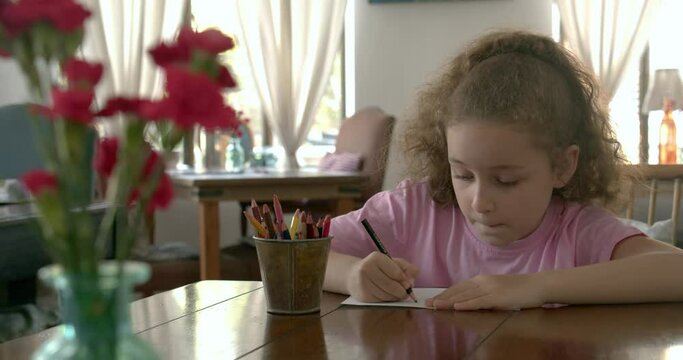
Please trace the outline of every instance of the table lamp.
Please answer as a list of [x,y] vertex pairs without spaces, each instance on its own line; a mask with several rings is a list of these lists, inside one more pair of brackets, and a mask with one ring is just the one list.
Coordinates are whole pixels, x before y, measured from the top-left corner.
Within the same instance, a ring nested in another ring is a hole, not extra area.
[[659,152],[659,164],[674,164],[678,162],[678,148],[676,142],[676,127],[673,120],[672,111],[679,104],[683,103],[683,84],[677,69],[657,69],[654,75],[654,81],[651,82],[643,102],[642,112],[646,114],[651,111],[662,109],[664,112],[664,116],[660,125]]

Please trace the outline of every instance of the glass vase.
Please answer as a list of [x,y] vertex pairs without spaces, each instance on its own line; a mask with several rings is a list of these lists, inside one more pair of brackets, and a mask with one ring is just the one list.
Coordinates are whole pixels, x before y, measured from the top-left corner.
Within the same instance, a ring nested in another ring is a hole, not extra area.
[[60,265],[52,265],[42,268],[37,276],[47,284],[56,289],[59,297],[63,324],[59,332],[45,343],[33,354],[32,359],[158,359],[159,357],[151,347],[133,333],[130,321],[130,305],[133,287],[148,280],[150,275],[150,268],[148,264],[130,261],[124,263],[120,272],[119,262],[109,261],[100,264],[98,274],[73,274],[65,273]]
[[225,153],[225,169],[229,172],[236,173],[240,173],[244,172],[245,168],[245,152],[239,137],[231,137]]

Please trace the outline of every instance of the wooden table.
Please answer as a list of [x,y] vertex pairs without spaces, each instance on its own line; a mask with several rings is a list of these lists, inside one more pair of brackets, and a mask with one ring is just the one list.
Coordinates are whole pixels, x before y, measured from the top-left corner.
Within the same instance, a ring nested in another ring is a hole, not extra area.
[[324,172],[304,170],[284,171],[272,170],[268,171],[251,171],[241,174],[217,173],[172,173],[171,177],[177,194],[198,201],[200,205],[199,215],[200,233],[200,275],[203,280],[220,278],[219,217],[219,201],[238,201],[247,202],[251,199],[271,202],[274,193],[282,200],[321,199],[332,199],[337,201],[336,213],[345,213],[354,209],[354,199],[361,197],[362,185],[370,179],[366,174],[351,172]]
[[[269,315],[266,311],[266,300],[260,282],[203,281],[134,302],[131,306],[133,329],[158,351],[163,359],[232,359],[288,358],[365,359],[383,358],[398,359],[455,359],[460,358],[489,359],[673,359],[683,354],[683,303],[597,306],[577,306],[554,309],[537,309],[514,312],[501,311],[454,312],[422,309],[361,307],[339,306],[344,296],[324,292],[319,314],[296,316]],[[54,328],[38,334],[0,344],[0,359],[24,359],[54,332]]]

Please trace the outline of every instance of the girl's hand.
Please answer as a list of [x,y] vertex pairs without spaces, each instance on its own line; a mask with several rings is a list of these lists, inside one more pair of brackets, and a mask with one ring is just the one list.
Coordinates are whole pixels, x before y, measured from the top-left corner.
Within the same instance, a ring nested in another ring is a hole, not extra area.
[[439,309],[471,310],[486,309],[507,309],[505,310],[539,307],[545,303],[541,283],[537,274],[521,274],[519,275],[480,275],[452,286],[440,294],[426,301],[427,306]]
[[347,281],[347,287],[349,294],[360,301],[369,302],[374,302],[395,301],[407,298],[406,289],[413,286],[414,279],[418,272],[418,270],[415,266],[404,260],[399,258],[391,258],[379,252],[374,252],[353,265]]

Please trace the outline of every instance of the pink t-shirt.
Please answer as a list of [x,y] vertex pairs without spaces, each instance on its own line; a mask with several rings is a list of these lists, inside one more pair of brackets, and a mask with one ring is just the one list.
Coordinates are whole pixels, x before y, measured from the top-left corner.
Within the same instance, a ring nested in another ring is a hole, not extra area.
[[479,240],[471,226],[457,206],[441,207],[430,198],[428,183],[403,181],[395,190],[380,192],[367,201],[363,208],[333,219],[330,232],[333,237],[332,250],[363,258],[377,249],[359,222],[366,217],[391,255],[405,259],[418,267],[420,271],[415,282],[415,287],[446,287],[481,274],[514,274],[573,267],[608,261],[616,244],[625,238],[642,234],[639,230],[624,224],[604,209],[565,201],[558,198],[553,199],[539,227],[529,236],[505,246],[494,246]]

